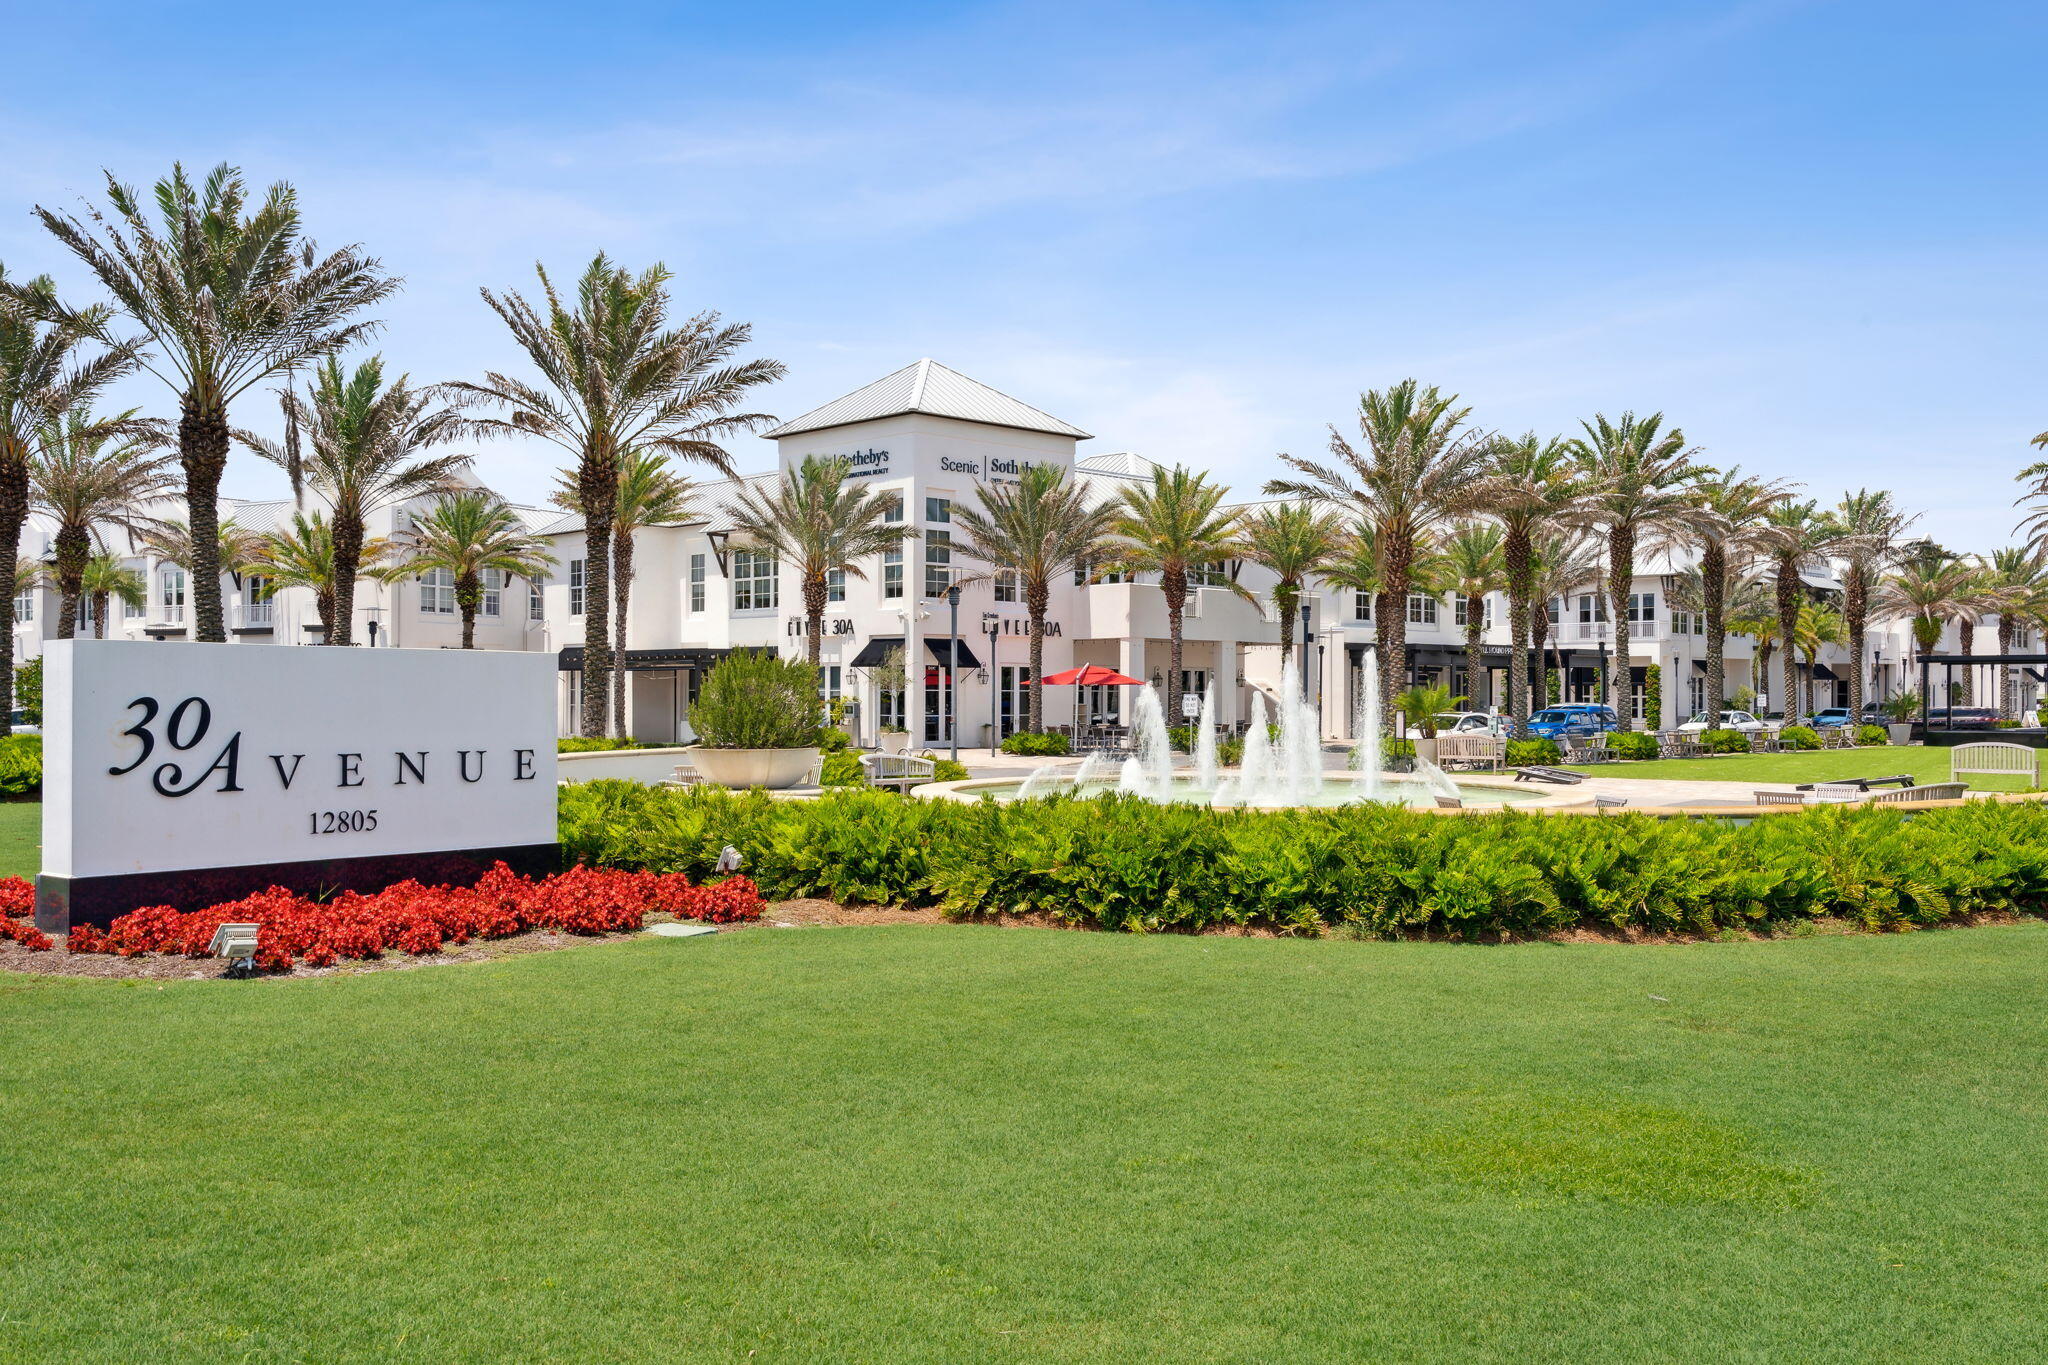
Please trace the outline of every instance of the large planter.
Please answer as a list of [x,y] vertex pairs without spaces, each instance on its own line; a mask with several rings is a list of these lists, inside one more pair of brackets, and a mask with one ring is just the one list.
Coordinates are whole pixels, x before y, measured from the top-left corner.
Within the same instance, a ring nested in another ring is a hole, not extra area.
[[1433,737],[1423,737],[1418,735],[1412,740],[1416,756],[1420,760],[1426,760],[1433,764],[1437,761],[1438,740]]
[[688,753],[697,772],[708,782],[732,789],[764,788],[783,789],[800,785],[818,764],[820,751],[817,747],[782,749],[726,749],[698,746],[689,749]]
[[1910,741],[1913,727],[1911,723],[1891,723],[1886,726],[1891,744],[1897,746],[1907,745]]
[[880,732],[878,739],[879,751],[886,754],[899,755],[905,753],[909,748],[910,735],[907,730],[885,731]]

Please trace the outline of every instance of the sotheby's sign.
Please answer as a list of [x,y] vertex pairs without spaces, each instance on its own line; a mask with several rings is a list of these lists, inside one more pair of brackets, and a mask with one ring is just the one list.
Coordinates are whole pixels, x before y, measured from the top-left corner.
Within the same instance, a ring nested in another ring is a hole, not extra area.
[[277,884],[309,893],[381,886],[408,876],[447,881],[485,869],[495,857],[531,866],[551,861],[555,843],[555,664],[551,654],[69,640],[46,646],[44,836],[38,919],[101,922],[138,904],[207,905]]

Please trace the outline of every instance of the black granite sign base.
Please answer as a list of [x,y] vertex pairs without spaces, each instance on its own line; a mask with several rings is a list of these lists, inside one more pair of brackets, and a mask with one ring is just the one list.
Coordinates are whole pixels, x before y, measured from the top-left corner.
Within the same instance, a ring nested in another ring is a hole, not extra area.
[[409,878],[425,884],[470,885],[501,860],[518,873],[535,877],[561,870],[560,845],[549,843],[471,850],[454,850],[195,869],[82,878],[38,877],[36,888],[35,923],[45,934],[65,934],[73,923],[104,927],[121,915],[145,906],[166,905],[183,912],[239,899],[274,886],[312,898],[344,891],[372,893]]

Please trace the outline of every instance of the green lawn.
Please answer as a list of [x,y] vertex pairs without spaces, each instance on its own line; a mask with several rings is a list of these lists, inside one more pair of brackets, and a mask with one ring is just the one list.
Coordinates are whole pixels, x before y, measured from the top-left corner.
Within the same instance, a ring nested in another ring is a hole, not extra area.
[[[1758,783],[1775,782],[1798,783],[1832,779],[1911,773],[1920,784],[1950,781],[1950,749],[1938,747],[1914,746],[1811,751],[1769,755],[1724,755],[1707,758],[1584,765],[1584,770],[1603,776]],[[2032,784],[2020,776],[1970,777],[1973,790],[2022,791]]]
[[0,877],[20,877],[33,882],[39,872],[41,825],[41,804],[37,802],[0,802]]
[[10,1042],[0,1116],[10,1151],[0,1183],[0,1359],[106,1361],[986,1361],[2011,1361],[2048,1359],[2048,1032],[2041,1025],[2048,924],[1976,930],[1669,947],[1531,945],[1497,948],[925,927],[744,932],[705,940],[640,940],[495,962],[287,982],[132,984],[0,976],[0,1031]]

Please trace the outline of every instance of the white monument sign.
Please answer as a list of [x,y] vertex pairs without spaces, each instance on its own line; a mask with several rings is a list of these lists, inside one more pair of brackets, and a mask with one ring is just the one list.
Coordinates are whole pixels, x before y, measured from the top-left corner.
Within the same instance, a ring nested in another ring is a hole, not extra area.
[[37,921],[59,930],[72,921],[102,923],[137,906],[163,904],[191,910],[278,884],[307,894],[344,889],[373,890],[410,876],[431,882],[472,878],[500,858],[525,870],[552,869],[556,855],[555,657],[548,653],[263,646],[85,640],[46,645],[43,840]]

